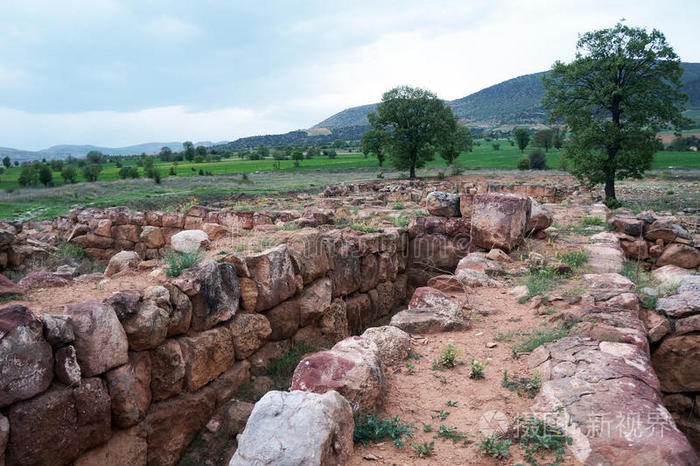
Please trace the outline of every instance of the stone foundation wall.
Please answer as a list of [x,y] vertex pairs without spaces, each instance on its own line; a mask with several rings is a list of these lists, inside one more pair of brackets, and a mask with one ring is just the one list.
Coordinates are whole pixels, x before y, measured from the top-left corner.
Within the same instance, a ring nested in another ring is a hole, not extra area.
[[[227,255],[219,261],[205,260],[165,283],[143,290],[122,290],[103,301],[64,306],[52,316],[39,316],[22,306],[11,306],[0,310],[0,464],[14,465],[175,464],[198,432],[253,374],[262,374],[270,361],[286,352],[295,341],[333,342],[359,332],[406,300],[409,232],[398,228],[368,235],[338,230],[324,232],[308,229],[299,231],[282,244],[261,253],[245,256]],[[122,246],[142,244],[136,239],[147,225],[174,229],[195,226],[194,222],[214,219],[206,214],[143,214],[114,209],[107,218],[95,218],[85,211],[75,220],[95,230],[110,232],[112,240]]]

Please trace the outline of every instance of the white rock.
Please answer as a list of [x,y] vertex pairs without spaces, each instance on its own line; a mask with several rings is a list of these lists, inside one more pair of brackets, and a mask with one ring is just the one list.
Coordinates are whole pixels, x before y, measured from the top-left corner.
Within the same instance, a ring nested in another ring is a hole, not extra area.
[[209,244],[209,239],[208,234],[201,230],[185,230],[172,236],[171,239],[172,250],[183,253],[191,253],[196,252],[205,247]]

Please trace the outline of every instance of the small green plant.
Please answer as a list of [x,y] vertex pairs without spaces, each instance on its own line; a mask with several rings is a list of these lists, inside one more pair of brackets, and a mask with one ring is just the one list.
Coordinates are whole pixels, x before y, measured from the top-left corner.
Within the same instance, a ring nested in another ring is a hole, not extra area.
[[444,171],[438,171],[437,177],[439,178],[437,179],[443,180],[445,178],[445,174]]
[[574,251],[570,251],[566,253],[557,254],[557,259],[563,263],[568,264],[573,270],[578,269],[583,266],[583,264],[587,262],[588,258],[584,250],[576,250]]
[[414,443],[410,446],[419,456],[421,458],[432,456],[434,449],[434,442],[431,441],[430,443],[425,443],[421,445]]
[[445,411],[444,409],[441,409],[438,413],[437,417],[441,420],[445,420],[448,416],[449,418],[450,413],[449,411]]
[[471,368],[469,377],[472,379],[484,379],[485,377],[484,371],[490,362],[490,360],[488,359],[482,362],[478,361],[479,360],[473,358],[471,361]]
[[[443,384],[447,384],[447,380],[445,376],[443,375],[434,374],[434,378],[435,377]],[[442,370],[441,368],[440,370]]]
[[403,203],[401,202],[396,202],[392,207],[392,209],[397,210],[402,210],[405,208]]
[[384,179],[384,173],[381,171],[377,173],[376,178],[379,179]]
[[408,357],[417,361],[422,357],[422,355],[409,351],[408,353]]
[[587,216],[582,218],[581,223],[582,227],[597,226],[605,226],[606,224],[605,220],[600,217],[591,217]]
[[415,371],[415,364],[414,364],[409,361],[408,360],[405,364],[407,374],[412,375]]
[[422,422],[424,432],[432,432],[433,428],[431,424],[423,423]]
[[392,224],[396,227],[404,227],[409,225],[411,220],[407,217],[397,217],[392,219]]
[[183,253],[174,251],[169,253],[164,257],[166,264],[165,271],[167,276],[172,277],[177,277],[185,270],[193,266],[200,260],[201,256],[199,252]]
[[433,363],[433,369],[450,369],[455,367],[458,365],[464,363],[457,359],[462,350],[458,348],[451,343],[450,343],[442,349],[439,359]]
[[459,402],[457,401],[448,400],[446,403],[447,406],[450,407],[457,407]]
[[505,458],[510,456],[510,452],[509,450],[511,443],[510,439],[501,440],[497,433],[485,438],[480,442],[476,444],[477,449],[483,454],[499,459]]
[[655,282],[650,273],[646,272],[637,261],[626,261],[620,274],[628,278],[634,283],[637,290],[647,287],[655,287]]
[[348,226],[353,230],[365,233],[371,233],[376,232],[376,228],[372,227],[371,225],[367,225],[362,223],[352,223]]
[[541,387],[541,374],[535,372],[531,378],[523,377],[517,377],[509,379],[508,372],[504,371],[503,379],[501,385],[511,391],[515,391],[520,396],[526,395],[529,398],[535,398]]
[[567,326],[561,325],[554,329],[535,330],[522,342],[514,346],[513,353],[516,356],[521,353],[528,353],[532,351],[543,344],[558,340],[568,335],[569,329]]
[[381,419],[373,414],[367,413],[361,413],[355,418],[354,442],[366,445],[371,442],[376,443],[388,437],[392,439],[394,444],[397,448],[401,448],[405,444],[406,438],[413,438],[413,433],[411,429],[416,427],[409,424],[402,422],[398,416],[390,418]]
[[516,430],[520,435],[518,440],[525,453],[525,460],[532,465],[537,465],[535,454],[539,452],[543,459],[546,452],[553,452],[555,456],[555,465],[563,460],[564,451],[565,445],[572,445],[572,438],[565,435],[564,431],[560,427],[535,418],[532,415],[526,420],[520,419],[516,420]]
[[528,273],[522,282],[528,289],[528,295],[524,301],[528,300],[535,296],[544,295],[553,287],[558,277],[557,273],[554,269],[547,267],[543,267],[543,268],[532,270]]
[[463,432],[459,431],[456,427],[450,427],[441,423],[437,433],[437,437],[452,440],[454,444],[467,438],[467,435]]

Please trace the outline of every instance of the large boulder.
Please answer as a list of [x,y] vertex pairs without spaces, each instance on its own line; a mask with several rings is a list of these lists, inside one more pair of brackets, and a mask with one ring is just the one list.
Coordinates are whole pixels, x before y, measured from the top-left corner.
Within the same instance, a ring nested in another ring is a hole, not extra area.
[[7,466],[22,465],[42,465],[67,464],[76,459],[84,452],[107,441],[111,435],[110,397],[104,382],[99,378],[82,379],[81,386],[74,388],[56,386],[36,397],[13,405],[9,411],[9,417],[11,429],[6,455]]
[[78,362],[84,377],[91,377],[102,373],[108,370],[126,363],[128,359],[128,342],[126,334],[115,313],[112,308],[97,302],[90,301],[83,303],[66,305],[64,313],[72,318],[73,330],[75,337],[73,344],[76,350]]
[[529,368],[542,374],[542,385],[532,410],[536,417],[544,417],[548,422],[555,423],[572,439],[571,451],[579,462],[586,464],[669,464],[686,465],[697,464],[698,459],[684,435],[678,430],[670,414],[663,405],[659,390],[659,382],[649,362],[648,354],[637,346],[620,342],[598,341],[569,336],[555,342],[538,347],[529,357]]
[[383,326],[379,327],[373,327],[366,330],[361,337],[368,339],[376,345],[379,351],[379,356],[382,362],[386,366],[391,366],[401,362],[407,358],[410,350],[410,335],[397,327],[391,326]]
[[177,252],[184,253],[195,253],[209,245],[209,239],[208,234],[201,230],[184,230],[174,235],[170,238],[172,249]]
[[121,320],[127,336],[130,348],[134,351],[141,351],[155,348],[163,342],[167,336],[172,310],[170,303],[170,294],[164,286],[155,286],[145,289],[143,300],[137,304],[135,312]]
[[460,210],[460,196],[456,194],[451,194],[439,191],[433,191],[428,194],[426,198],[426,208],[431,215],[443,217],[458,217],[461,215]]
[[146,248],[151,249],[157,249],[163,247],[165,244],[165,240],[161,228],[154,226],[145,226],[142,230],[139,237],[141,243],[143,243]]
[[146,411],[151,402],[151,360],[149,352],[130,352],[128,363],[124,365],[109,371],[105,374],[105,378],[111,399],[111,406],[113,421],[120,428],[129,428],[145,417]]
[[14,305],[0,309],[0,408],[20,400],[31,398],[47,389],[53,377],[53,355],[51,347],[44,338],[42,321],[24,306]]
[[486,253],[480,252],[474,252],[469,254],[460,260],[455,270],[455,275],[459,274],[460,271],[467,269],[473,270],[484,273],[490,276],[502,275],[504,271],[503,267],[500,262],[488,258]]
[[462,311],[462,304],[457,300],[446,295],[438,290],[428,287],[422,287],[415,290],[407,309],[394,315],[391,320],[391,325],[395,326],[408,333],[431,333],[465,329],[470,327],[470,322]]
[[326,247],[323,243],[323,237],[321,232],[309,229],[300,231],[293,234],[286,242],[290,254],[298,265],[305,285],[317,279],[325,276],[329,269],[330,265]]
[[546,229],[552,225],[553,221],[553,216],[551,212],[534,199],[530,197],[531,207],[531,212],[527,224],[526,230],[527,234],[532,234]]
[[251,255],[246,258],[247,267],[251,277],[257,284],[258,292],[255,310],[257,312],[269,309],[296,294],[297,284],[295,279],[294,266],[287,245],[280,245],[258,254]]
[[146,427],[147,437],[147,464],[155,466],[172,466],[176,464],[187,447],[211,417],[216,405],[216,393],[212,390],[205,389],[186,394],[151,405],[144,423]]
[[348,402],[334,390],[323,394],[317,394],[299,391],[288,392],[270,391],[256,404],[239,439],[238,448],[229,463],[230,466],[261,464],[279,464],[321,466],[333,466],[347,462],[352,454],[354,425],[352,410]]
[[696,248],[690,245],[676,243],[672,243],[666,247],[661,255],[656,262],[656,266],[673,265],[688,269],[694,269],[700,266],[700,251]]
[[488,193],[486,194],[476,194],[473,199],[471,223],[471,239],[474,245],[487,249],[498,248],[508,252],[515,248],[523,241],[531,211],[530,198],[514,194],[500,193]]
[[653,354],[652,361],[657,374],[661,382],[661,387],[664,392],[670,392],[674,393],[700,391],[700,338],[693,334],[671,336],[662,340],[660,345]]
[[209,383],[234,364],[235,359],[234,344],[229,330],[224,325],[198,333],[193,333],[178,339],[180,344],[185,365],[185,373],[184,388],[189,391],[194,391]]
[[379,349],[373,341],[360,337],[349,337],[337,343],[331,350],[315,353],[303,359],[297,366],[292,377],[291,390],[299,390],[317,393],[324,393],[334,390],[344,396],[350,403],[354,411],[368,411],[380,407],[386,394],[386,380],[383,366],[379,354]]
[[40,271],[36,272],[31,272],[21,279],[18,283],[18,287],[25,290],[29,290],[43,288],[54,288],[67,286],[71,283],[70,279],[55,273],[44,271]]
[[238,310],[241,290],[239,282],[234,265],[227,263],[218,263],[213,260],[208,259],[201,261],[191,268],[186,270],[177,278],[173,280],[173,284],[190,297],[192,304],[192,316],[191,327],[197,331],[205,330],[212,327],[220,322],[226,321],[235,315]]
[[253,314],[239,313],[226,325],[230,331],[235,351],[236,358],[240,360],[246,359],[263,346],[267,338],[271,335],[272,331],[270,323],[264,315],[258,314]]
[[109,262],[105,270],[104,275],[109,277],[125,270],[136,270],[141,260],[140,256],[134,251],[121,251],[110,258]]
[[1,274],[0,275],[0,296],[23,295],[24,293],[24,289],[18,285],[8,278]]

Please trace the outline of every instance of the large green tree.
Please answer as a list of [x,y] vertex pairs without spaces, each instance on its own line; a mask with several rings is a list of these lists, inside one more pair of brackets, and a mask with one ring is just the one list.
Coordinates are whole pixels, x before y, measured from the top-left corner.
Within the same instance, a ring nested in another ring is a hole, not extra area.
[[682,70],[679,59],[661,32],[655,29],[649,32],[642,28],[635,28],[619,23],[612,28],[588,32],[579,38],[575,60],[567,64],[557,61],[543,79],[546,93],[542,103],[549,109],[552,121],[562,118],[569,129],[570,139],[565,146],[565,154],[571,173],[590,186],[604,184],[607,203],[615,203],[615,180],[628,177],[639,178],[650,166],[657,147],[656,136],[659,127],[670,123],[678,127],[685,122],[681,114],[687,97],[680,91]]
[[384,154],[387,136],[386,131],[375,129],[371,129],[362,134],[362,151],[366,156],[372,154],[376,155],[380,167],[383,167],[384,158]]
[[453,165],[455,161],[459,156],[461,152],[468,152],[472,150],[472,143],[473,143],[471,130],[465,126],[458,125],[451,137],[447,137],[440,145],[439,151],[441,156],[449,166]]
[[416,168],[422,168],[427,161],[433,160],[435,152],[440,145],[455,134],[457,123],[451,109],[433,93],[423,89],[400,86],[385,93],[375,112],[369,113],[368,118],[374,129],[385,132],[390,162],[399,170],[409,170],[410,179],[416,177]]
[[529,143],[530,139],[530,134],[526,128],[517,128],[513,131],[513,135],[519,148],[521,151],[522,154]]

